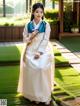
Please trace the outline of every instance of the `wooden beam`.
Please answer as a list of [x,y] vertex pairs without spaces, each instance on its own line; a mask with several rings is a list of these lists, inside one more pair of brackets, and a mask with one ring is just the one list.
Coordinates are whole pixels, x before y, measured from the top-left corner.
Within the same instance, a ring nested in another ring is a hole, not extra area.
[[60,0],[59,5],[59,12],[60,24],[60,32],[63,32],[63,0]]
[[[59,14],[60,26],[60,33],[63,33],[63,0],[59,0]],[[59,36],[59,40],[61,37],[62,36]]]
[[77,25],[79,25],[79,2],[77,2]]
[[74,33],[65,32],[58,34],[62,37],[68,37],[73,36],[71,37],[75,36],[73,37],[79,36],[80,38],[80,33]]
[[[79,20],[80,18],[80,1],[79,3]],[[79,21],[79,26],[80,24],[80,19]]]
[[80,26],[80,1],[79,3],[79,28]]

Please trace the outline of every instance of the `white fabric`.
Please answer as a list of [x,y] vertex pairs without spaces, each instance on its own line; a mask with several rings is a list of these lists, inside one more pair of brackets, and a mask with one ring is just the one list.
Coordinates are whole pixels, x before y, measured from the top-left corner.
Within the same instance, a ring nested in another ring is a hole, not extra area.
[[33,22],[35,30],[39,28],[39,26],[42,21],[42,18],[38,24],[37,25],[33,19]]
[[[54,58],[52,46],[49,41],[50,31],[50,27],[48,23],[47,23],[46,27],[46,31],[45,33],[41,33],[37,35],[34,39],[32,43],[29,47],[27,47],[25,59],[25,63],[23,60],[23,54],[22,52],[20,67],[20,73],[18,87],[18,92],[19,92],[26,98],[32,101],[45,102],[47,102],[51,100],[51,93],[53,89],[54,73]],[[40,51],[40,49],[42,53],[43,51],[43,55],[41,55],[39,59],[34,59],[34,56],[36,51]],[[25,40],[27,36],[27,35],[32,36],[26,31],[28,30],[24,28],[23,37],[25,42],[27,41]],[[45,35],[45,39],[43,40],[42,40],[44,35]]]

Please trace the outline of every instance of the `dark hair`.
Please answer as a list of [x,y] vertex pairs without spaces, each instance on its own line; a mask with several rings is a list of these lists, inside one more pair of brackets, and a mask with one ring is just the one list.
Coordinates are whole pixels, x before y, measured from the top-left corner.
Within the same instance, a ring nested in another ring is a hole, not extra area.
[[[42,3],[35,3],[32,8],[31,21],[34,19],[34,14],[33,16],[34,11],[38,8],[41,8],[43,11],[44,14],[44,7]],[[43,17],[42,18],[43,20]]]

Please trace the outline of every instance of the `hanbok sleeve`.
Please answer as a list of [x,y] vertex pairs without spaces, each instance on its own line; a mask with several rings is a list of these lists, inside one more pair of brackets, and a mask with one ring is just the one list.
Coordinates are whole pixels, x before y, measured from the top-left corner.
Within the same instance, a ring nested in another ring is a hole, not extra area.
[[28,38],[28,33],[27,24],[26,24],[23,31],[23,42],[27,42]]
[[48,22],[46,25],[46,29],[44,35],[42,36],[44,36],[42,40],[40,46],[39,44],[38,50],[39,52],[43,52],[44,53],[48,43],[50,35],[51,27],[50,29],[50,24]]

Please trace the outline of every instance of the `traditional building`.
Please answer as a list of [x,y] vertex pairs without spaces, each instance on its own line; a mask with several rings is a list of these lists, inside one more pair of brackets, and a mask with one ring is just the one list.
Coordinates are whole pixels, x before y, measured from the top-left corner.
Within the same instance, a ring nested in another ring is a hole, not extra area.
[[[62,37],[69,36],[80,36],[80,0],[59,0],[59,14],[60,28],[60,32],[59,37],[61,40]],[[66,7],[67,5],[67,9]]]

